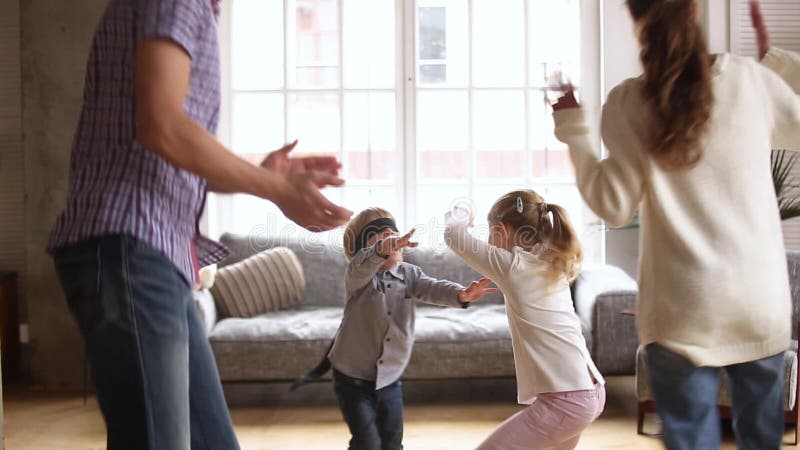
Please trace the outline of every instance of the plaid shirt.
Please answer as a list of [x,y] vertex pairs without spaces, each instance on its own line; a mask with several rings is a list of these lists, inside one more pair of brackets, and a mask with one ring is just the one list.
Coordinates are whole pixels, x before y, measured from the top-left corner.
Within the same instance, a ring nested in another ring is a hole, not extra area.
[[137,238],[165,254],[190,283],[197,280],[192,254],[193,244],[200,266],[210,264],[226,256],[227,250],[221,245],[199,235],[198,224],[205,202],[207,184],[204,179],[174,166],[155,153],[147,150],[136,139],[134,72],[136,44],[142,39],[159,37],[169,39],[182,47],[191,57],[190,89],[183,107],[187,115],[211,133],[215,133],[218,121],[220,98],[220,75],[215,0],[110,0],[95,35],[87,67],[83,107],[72,148],[67,205],[52,231],[48,248],[51,252],[61,246],[111,234],[126,234]]

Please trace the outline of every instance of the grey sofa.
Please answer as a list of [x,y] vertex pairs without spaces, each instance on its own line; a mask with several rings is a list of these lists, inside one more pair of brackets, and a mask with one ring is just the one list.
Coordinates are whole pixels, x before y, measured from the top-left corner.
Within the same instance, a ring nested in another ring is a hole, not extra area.
[[[323,235],[317,240],[225,234],[221,239],[233,252],[220,266],[228,265],[270,248],[282,245],[293,250],[301,261],[307,280],[305,299],[294,308],[246,319],[219,317],[209,292],[198,298],[198,307],[205,322],[222,381],[226,383],[293,380],[315,366],[323,355],[340,323],[344,301],[343,275],[347,264],[339,242],[324,242],[331,237]],[[486,297],[468,309],[442,308],[419,303],[417,311],[416,338],[412,359],[404,375],[407,379],[487,378],[514,377],[514,363],[507,320],[501,294]],[[633,281],[620,275],[619,269],[601,266],[585,271],[574,285],[574,292],[580,294],[585,336],[592,349],[601,356],[601,368],[616,371],[635,367],[636,336],[633,320],[620,314],[621,309],[628,305],[626,297],[616,294],[622,289],[636,288]],[[406,251],[405,260],[422,268],[428,275],[465,284],[480,277],[448,249],[421,248]],[[606,319],[613,326],[622,326],[625,330],[599,331]],[[622,345],[623,351],[605,349]],[[616,338],[634,342],[615,342]]]

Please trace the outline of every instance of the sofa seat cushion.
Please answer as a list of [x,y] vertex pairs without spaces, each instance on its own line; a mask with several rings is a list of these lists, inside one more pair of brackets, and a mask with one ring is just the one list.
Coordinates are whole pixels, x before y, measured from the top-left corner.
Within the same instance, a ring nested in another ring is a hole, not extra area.
[[504,305],[474,305],[467,309],[433,307],[429,306],[418,306],[416,315],[415,342],[440,342],[502,340],[510,340],[510,333]]
[[[334,307],[306,307],[280,311],[245,319],[227,318],[219,321],[209,336],[222,381],[292,380],[313,368],[322,358],[341,321],[342,309]],[[514,376],[513,356],[505,310],[502,305],[477,305],[466,310],[420,306],[417,311],[416,338],[413,356],[405,375],[408,378],[450,378],[508,376]]]
[[[796,400],[796,393],[798,370],[798,341],[793,339],[790,349],[785,352],[784,357],[785,366],[784,377],[783,402],[785,411],[789,411],[794,407]],[[637,352],[636,379],[637,397],[639,402],[653,400],[653,397],[645,358],[646,354],[644,346],[640,346]],[[724,370],[720,370],[720,385],[717,401],[718,405],[730,407],[732,404],[728,383],[727,376]]]

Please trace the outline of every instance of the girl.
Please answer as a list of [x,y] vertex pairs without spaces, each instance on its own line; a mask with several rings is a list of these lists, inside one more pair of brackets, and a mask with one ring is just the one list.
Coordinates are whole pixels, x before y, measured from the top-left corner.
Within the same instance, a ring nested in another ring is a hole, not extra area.
[[510,418],[480,445],[479,450],[550,449],[573,449],[577,445],[581,432],[601,414],[605,401],[604,381],[590,357],[572,301],[569,283],[578,273],[582,257],[582,248],[564,209],[557,205],[546,203],[535,191],[521,190],[506,194],[494,204],[488,216],[491,231],[488,244],[472,237],[467,230],[468,221],[460,208],[448,214],[446,220],[445,243],[478,272],[494,281],[504,295],[513,344],[519,403],[530,406]]
[[[693,0],[626,0],[637,29],[644,75],[619,84],[609,95],[602,116],[602,133],[609,157],[599,160],[583,110],[569,91],[554,105],[557,138],[568,144],[582,196],[595,213],[614,227],[627,223],[638,208],[641,222],[641,260],[638,325],[668,449],[711,449],[720,447],[720,428],[716,402],[720,367],[726,371],[731,384],[735,430],[740,449],[778,449],[783,435],[782,401],[784,353],[790,341],[790,294],[780,220],[771,177],[770,152],[772,148],[800,148],[800,101],[783,79],[757,62],[728,54],[710,55],[696,20],[697,6]],[[800,69],[796,56],[776,49],[769,50],[763,33],[759,33],[764,63],[780,69],[786,77],[797,76]],[[757,5],[753,5],[754,20],[759,18]]]

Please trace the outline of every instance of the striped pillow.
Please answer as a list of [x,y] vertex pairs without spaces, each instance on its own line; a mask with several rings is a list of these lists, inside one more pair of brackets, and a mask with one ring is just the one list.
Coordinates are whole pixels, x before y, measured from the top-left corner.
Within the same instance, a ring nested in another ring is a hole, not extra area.
[[254,255],[240,262],[219,269],[211,292],[222,315],[230,317],[250,317],[289,307],[297,303],[303,298],[305,287],[304,271],[298,258],[290,248],[277,247]]

